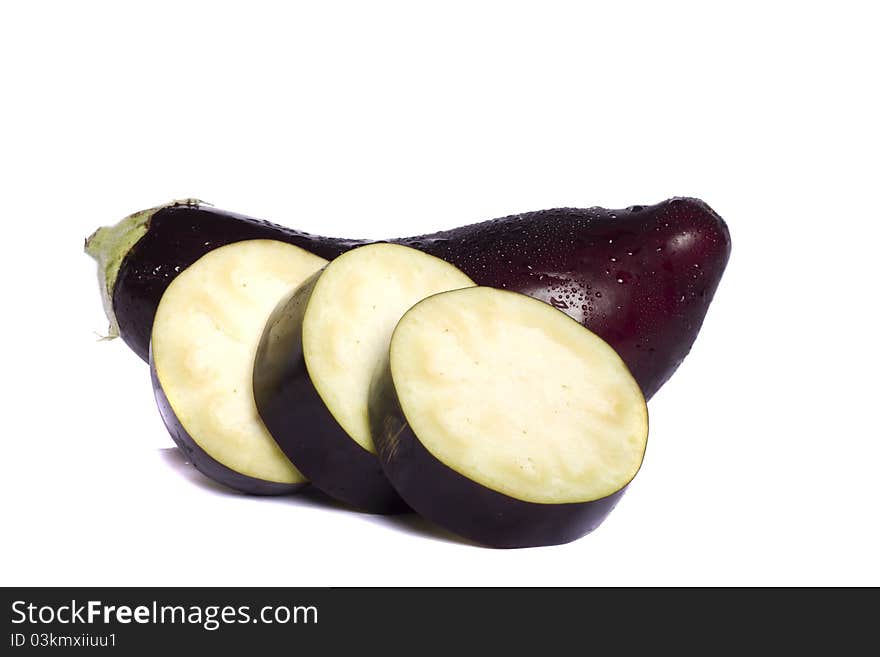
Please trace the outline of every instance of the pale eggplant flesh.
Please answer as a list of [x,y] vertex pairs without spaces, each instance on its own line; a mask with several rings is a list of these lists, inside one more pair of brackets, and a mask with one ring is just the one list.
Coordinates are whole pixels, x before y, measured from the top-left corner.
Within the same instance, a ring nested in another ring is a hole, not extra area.
[[150,366],[156,401],[170,435],[193,465],[210,479],[248,494],[271,495],[295,492],[308,481],[276,445],[258,414],[252,388],[253,359],[266,321],[277,303],[327,262],[296,246],[273,240],[249,240],[229,244],[206,254],[175,279],[162,296],[153,326],[150,355]]

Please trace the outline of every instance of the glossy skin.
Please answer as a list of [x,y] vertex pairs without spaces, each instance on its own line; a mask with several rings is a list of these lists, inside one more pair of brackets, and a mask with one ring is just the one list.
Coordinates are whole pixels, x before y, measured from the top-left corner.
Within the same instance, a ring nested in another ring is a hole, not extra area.
[[625,489],[595,501],[566,504],[541,504],[522,501],[492,490],[465,477],[436,458],[424,447],[412,430],[401,408],[390,372],[390,368],[386,362],[382,375],[371,388],[370,401],[371,430],[384,472],[406,503],[425,518],[459,535],[488,547],[501,548],[531,547],[566,543],[581,537],[596,528],[614,508]]
[[261,418],[278,445],[285,454],[312,484],[330,496],[354,507],[374,513],[389,514],[404,512],[409,509],[386,478],[376,455],[363,448],[343,430],[320,397],[309,376],[303,352],[302,329],[305,310],[319,275],[315,274],[275,309],[268,321],[256,354],[253,380],[254,396]]
[[[479,284],[519,291],[554,305],[602,337],[620,354],[649,399],[679,366],[693,344],[730,255],[731,241],[725,222],[702,200],[678,197],[652,206],[633,206],[624,210],[588,209],[556,209],[521,214],[426,235],[389,241],[410,246],[453,263]],[[147,232],[124,259],[112,295],[122,337],[137,354],[146,359],[152,322],[163,291],[180,271],[212,248],[243,239],[268,238],[289,242],[328,259],[367,241],[324,238],[209,208],[179,205],[157,211]]]
[[546,302],[562,310],[604,339],[618,352],[649,399],[675,371],[689,351],[697,335],[728,260],[732,242],[725,222],[706,204],[698,199],[676,198],[651,206],[633,206],[625,210],[587,209],[557,209],[522,214],[402,241],[409,245],[453,263],[480,285],[514,290]]
[[207,477],[231,488],[248,494],[266,496],[289,494],[303,488],[307,483],[288,484],[268,481],[244,475],[225,466],[205,452],[193,439],[186,430],[174,412],[160,384],[152,358],[150,358],[150,369],[155,398],[162,418],[174,442],[194,467]]

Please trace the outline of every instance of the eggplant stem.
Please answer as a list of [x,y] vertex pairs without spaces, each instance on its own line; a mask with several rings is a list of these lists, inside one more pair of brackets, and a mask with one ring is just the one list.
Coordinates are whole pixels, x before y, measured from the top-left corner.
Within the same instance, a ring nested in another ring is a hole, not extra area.
[[98,278],[104,311],[109,323],[108,334],[100,337],[104,340],[110,340],[119,336],[119,326],[113,306],[113,291],[122,262],[134,246],[149,229],[150,222],[155,213],[163,208],[184,205],[192,206],[211,205],[198,199],[188,198],[171,202],[131,214],[112,226],[100,227],[85,240],[84,251],[96,261],[98,266]]

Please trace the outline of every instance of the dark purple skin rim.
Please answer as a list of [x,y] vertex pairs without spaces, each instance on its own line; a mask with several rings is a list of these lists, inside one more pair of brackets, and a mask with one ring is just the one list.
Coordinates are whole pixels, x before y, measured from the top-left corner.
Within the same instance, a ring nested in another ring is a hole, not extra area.
[[247,494],[261,496],[275,496],[293,493],[308,485],[308,483],[288,484],[268,481],[242,474],[231,469],[219,462],[204,451],[187,432],[175,414],[158,378],[154,362],[150,351],[150,369],[155,398],[161,415],[168,431],[176,445],[185,455],[187,459],[197,470],[210,479],[228,487]]
[[311,483],[326,494],[350,506],[373,513],[386,514],[401,513],[410,510],[388,481],[376,456],[362,447],[345,432],[324,403],[312,382],[306,366],[302,342],[302,326],[305,311],[320,271],[279,304],[267,322],[255,359],[253,381],[254,395],[261,418],[281,449]]
[[622,497],[626,487],[608,496],[591,502],[560,504],[540,504],[519,500],[490,489],[467,478],[434,457],[422,444],[411,428],[401,407],[391,376],[390,367],[387,362],[381,376],[375,381],[370,393],[370,416],[371,430],[384,472],[404,500],[421,516],[467,539],[491,548],[521,548],[563,544],[582,537],[600,525]]

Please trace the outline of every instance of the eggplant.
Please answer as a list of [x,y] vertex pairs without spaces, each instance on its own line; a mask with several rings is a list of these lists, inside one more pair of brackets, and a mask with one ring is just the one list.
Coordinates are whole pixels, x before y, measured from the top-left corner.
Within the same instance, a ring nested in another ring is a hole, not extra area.
[[[619,352],[649,399],[674,372],[692,347],[730,256],[731,242],[727,225],[705,202],[691,198],[674,198],[655,205],[635,206],[620,210],[566,208],[525,213],[420,236],[388,241],[418,249],[454,264],[478,284],[521,292],[555,306],[600,336]],[[177,274],[210,249],[244,239],[271,238],[297,245],[329,260],[368,241],[321,237],[204,206],[196,201],[186,201],[136,213],[115,226],[98,229],[86,242],[86,251],[98,261],[100,284],[112,335],[119,334],[140,357],[147,359],[150,330],[161,295]]]
[[475,285],[467,276],[449,263],[406,246],[380,243],[359,247],[335,259],[280,303],[268,319],[253,364],[253,394],[262,420],[283,452],[316,487],[332,497],[354,507],[374,513],[397,513],[408,509],[383,474],[370,433],[368,402],[370,385],[387,352],[392,331],[403,313],[427,295]]
[[308,482],[275,443],[258,414],[252,389],[252,370],[254,357],[266,320],[279,302],[328,261],[296,246],[273,240],[258,239],[233,243],[208,252],[179,274],[163,293],[152,327],[150,366],[156,401],[169,433],[191,463],[206,476],[233,489],[255,495],[275,495],[293,492]]
[[489,547],[512,548],[567,543],[595,529],[611,511],[641,466],[647,444],[648,418],[644,396],[622,359],[604,340],[549,305],[521,294],[487,287],[473,287],[432,295],[406,312],[394,330],[388,354],[371,387],[369,409],[371,432],[384,472],[402,498],[423,517],[466,538]]

